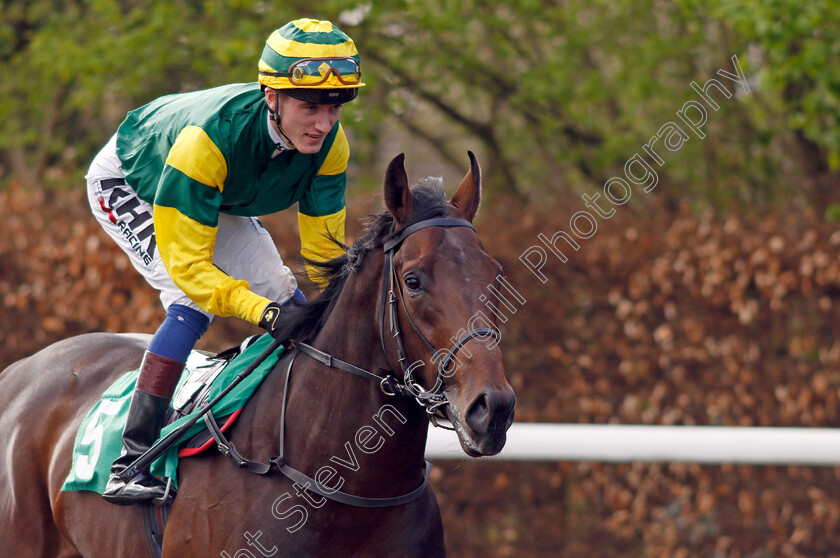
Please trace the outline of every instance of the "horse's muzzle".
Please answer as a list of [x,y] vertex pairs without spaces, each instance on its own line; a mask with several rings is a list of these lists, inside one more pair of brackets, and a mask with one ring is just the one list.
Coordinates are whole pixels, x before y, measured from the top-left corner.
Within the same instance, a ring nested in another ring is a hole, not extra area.
[[480,394],[468,405],[464,418],[467,425],[471,430],[479,452],[483,455],[494,455],[500,452],[506,441],[506,433],[513,421],[516,398],[512,389],[506,386],[502,389],[487,389]]

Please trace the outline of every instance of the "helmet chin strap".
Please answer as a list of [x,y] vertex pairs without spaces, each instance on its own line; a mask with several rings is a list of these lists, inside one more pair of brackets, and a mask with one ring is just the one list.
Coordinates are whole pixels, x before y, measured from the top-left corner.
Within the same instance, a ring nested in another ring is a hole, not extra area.
[[[271,113],[271,117],[276,124],[279,132],[287,144],[290,149],[296,149],[293,143],[288,137],[285,133],[282,128],[280,119],[279,114],[279,98],[280,94],[279,90],[275,90],[275,98],[274,109]],[[278,144],[278,150],[280,147]]]

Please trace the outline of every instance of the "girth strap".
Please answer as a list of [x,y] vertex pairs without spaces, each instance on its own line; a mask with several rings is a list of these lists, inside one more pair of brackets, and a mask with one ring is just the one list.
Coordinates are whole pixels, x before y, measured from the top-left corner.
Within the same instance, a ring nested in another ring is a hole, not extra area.
[[155,512],[152,504],[143,504],[144,531],[150,554],[152,558],[161,558],[161,547],[163,538],[163,534],[158,526],[154,516]]
[[161,506],[157,506],[150,503],[141,503],[144,525],[144,532],[151,558],[162,558],[162,546],[164,531],[168,518],[171,502]]

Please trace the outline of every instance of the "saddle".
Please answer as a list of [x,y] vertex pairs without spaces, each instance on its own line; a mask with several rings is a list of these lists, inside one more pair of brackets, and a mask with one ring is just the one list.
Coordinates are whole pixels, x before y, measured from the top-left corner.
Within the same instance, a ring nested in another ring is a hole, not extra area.
[[[254,335],[244,340],[240,345],[232,347],[215,355],[211,353],[196,350],[192,351],[186,363],[185,370],[173,396],[170,410],[164,422],[164,426],[171,424],[197,410],[210,400],[210,391],[214,381],[229,363],[259,339],[260,335]],[[179,458],[197,455],[212,446],[214,439],[212,426],[208,424],[208,429],[199,432],[180,445]],[[221,426],[215,425],[219,432],[225,432],[240,414],[241,408],[222,419]],[[215,423],[216,419],[211,413],[211,419]]]
[[[88,490],[101,494],[107,483],[111,464],[122,449],[122,432],[130,400],[140,370],[133,370],[123,375],[108,388],[82,421],[74,441],[72,467],[61,490]],[[218,394],[245,368],[271,344],[271,335],[249,337],[240,345],[214,355],[198,351],[192,352],[176,389],[161,438],[188,420],[188,416]],[[232,391],[214,406],[212,412],[205,415],[205,421],[196,423],[177,446],[172,448],[152,464],[150,470],[153,475],[172,479],[177,489],[177,459],[199,454],[213,445],[216,437],[233,423],[257,388],[276,363],[282,351],[278,351],[264,362]]]

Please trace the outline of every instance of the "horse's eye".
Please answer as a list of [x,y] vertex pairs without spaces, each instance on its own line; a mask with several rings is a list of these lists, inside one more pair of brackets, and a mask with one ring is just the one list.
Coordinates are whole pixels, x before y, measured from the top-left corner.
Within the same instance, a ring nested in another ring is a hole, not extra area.
[[420,290],[421,287],[421,283],[418,277],[414,275],[409,275],[404,278],[404,282],[406,286],[409,290],[414,291]]

